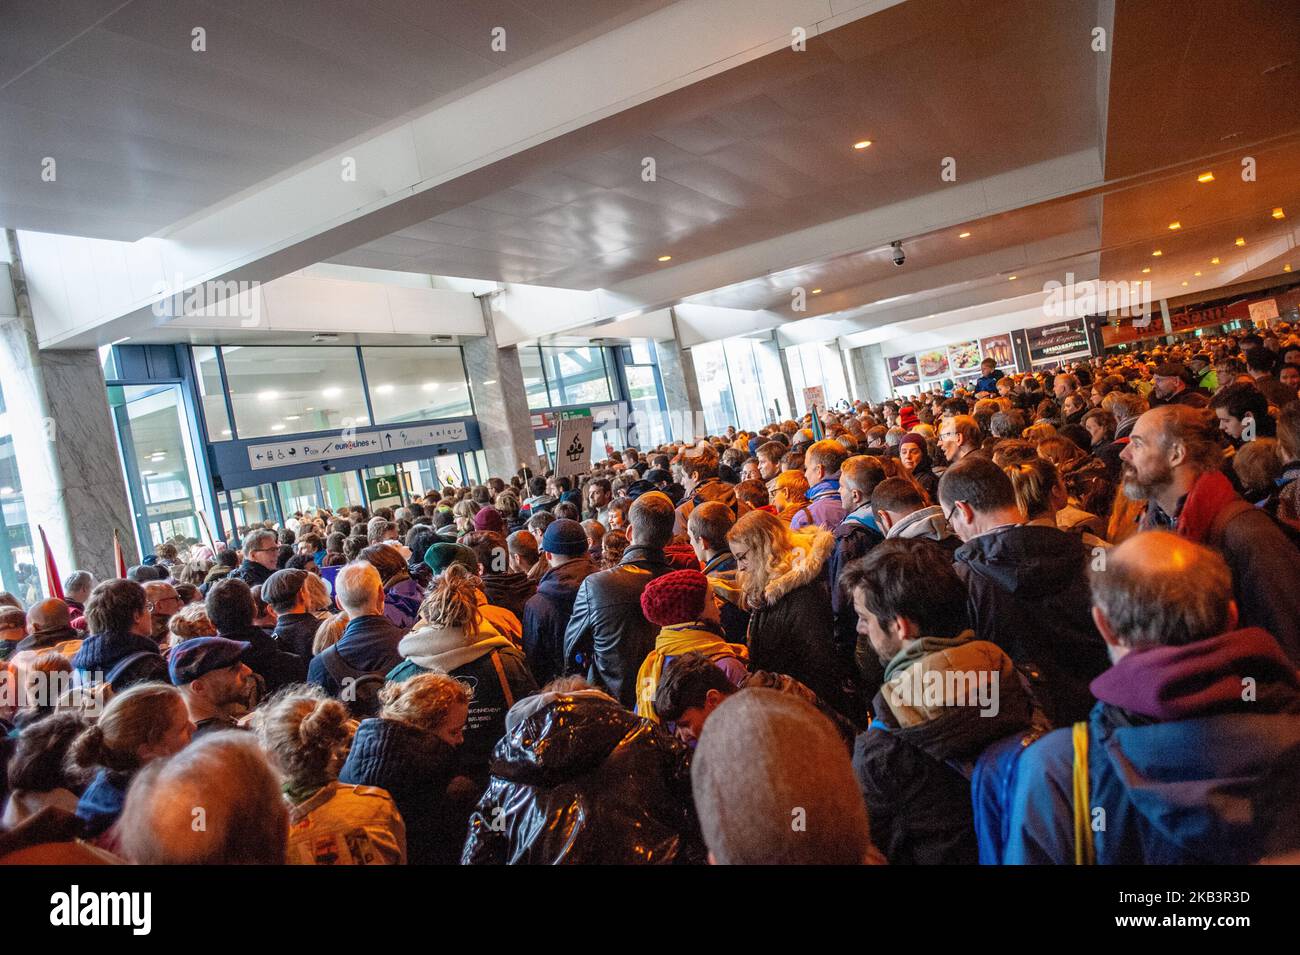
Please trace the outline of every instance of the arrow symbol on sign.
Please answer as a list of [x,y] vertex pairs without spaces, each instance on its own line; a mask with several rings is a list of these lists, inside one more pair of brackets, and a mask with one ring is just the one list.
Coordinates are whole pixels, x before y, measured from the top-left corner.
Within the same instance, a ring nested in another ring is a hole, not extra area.
[[388,443],[388,445],[391,449],[392,441],[392,437],[391,433],[385,433],[385,437]]

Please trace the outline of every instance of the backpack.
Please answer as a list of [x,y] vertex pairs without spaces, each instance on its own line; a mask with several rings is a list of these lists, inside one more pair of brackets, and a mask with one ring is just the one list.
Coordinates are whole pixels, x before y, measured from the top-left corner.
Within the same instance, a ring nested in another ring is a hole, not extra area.
[[1245,513],[1255,511],[1262,513],[1268,516],[1274,525],[1278,527],[1294,548],[1300,553],[1300,528],[1262,508],[1258,508],[1241,498],[1236,498],[1220,509],[1211,522],[1207,531],[1204,543],[1221,552],[1226,530],[1231,521]]
[[351,714],[359,719],[377,715],[380,710],[379,694],[386,682],[385,672],[359,670],[340,657],[336,644],[325,649],[319,656],[326,670],[339,686],[338,698],[346,704]]

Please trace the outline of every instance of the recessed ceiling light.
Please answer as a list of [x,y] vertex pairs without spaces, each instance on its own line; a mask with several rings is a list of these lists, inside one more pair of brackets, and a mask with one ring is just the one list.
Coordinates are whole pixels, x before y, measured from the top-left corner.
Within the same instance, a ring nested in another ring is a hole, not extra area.
[[662,262],[666,262],[672,259],[672,255],[662,255],[658,257],[657,261]]
[[856,150],[862,150],[867,148],[872,145],[872,140],[861,140],[854,143],[852,147]]
[[1210,260],[1210,264],[1215,265],[1220,264],[1220,258],[1216,256]]
[[1292,270],[1292,266],[1289,264],[1285,264],[1283,268],[1284,273],[1285,272],[1289,272]]
[[1169,230],[1176,230],[1181,229],[1181,222],[1176,220],[1168,225]]
[[1152,257],[1160,257],[1163,255],[1162,250],[1157,249],[1152,252]]
[[959,238],[963,238],[963,239],[971,236],[971,232],[964,232],[959,234]]
[[1198,175],[1197,180],[1200,183],[1208,183],[1214,181],[1215,178],[1212,172],[1207,171]]
[[1152,271],[1150,267],[1145,267],[1141,270],[1143,274],[1148,274]]
[[1282,207],[1278,207],[1273,209],[1271,214],[1273,219],[1281,219],[1285,218],[1285,213]]
[[1010,281],[1014,281],[1018,279],[1018,275],[1012,275],[1007,279]]
[[1188,286],[1189,283],[1187,281],[1183,281],[1181,284],[1183,287]]
[[822,290],[821,288],[816,288],[812,290],[812,294],[816,295],[817,294],[821,294]]
[[1246,245],[1246,240],[1242,237],[1238,237],[1235,241],[1235,245],[1239,247]]
[[1194,277],[1199,277],[1203,274],[1202,273],[1201,271],[1195,271],[1194,273]]

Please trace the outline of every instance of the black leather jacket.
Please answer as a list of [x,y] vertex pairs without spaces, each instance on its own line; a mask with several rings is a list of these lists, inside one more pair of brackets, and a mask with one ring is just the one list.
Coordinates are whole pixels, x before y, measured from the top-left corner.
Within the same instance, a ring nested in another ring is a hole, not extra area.
[[662,549],[635,545],[627,547],[619,566],[587,577],[579,588],[565,635],[565,672],[585,675],[596,688],[605,690],[630,709],[635,706],[636,676],[641,664],[654,646],[660,628],[646,621],[640,606],[641,593],[650,581],[672,570]]

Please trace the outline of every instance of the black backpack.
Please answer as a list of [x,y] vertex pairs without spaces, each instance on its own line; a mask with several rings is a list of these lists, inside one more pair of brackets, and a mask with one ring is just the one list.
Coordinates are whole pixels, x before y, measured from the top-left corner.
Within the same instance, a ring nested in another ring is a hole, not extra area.
[[386,673],[377,671],[366,671],[353,667],[342,658],[335,644],[325,649],[319,656],[324,667],[339,686],[338,698],[346,705],[353,716],[359,719],[378,715],[380,708],[379,692],[386,683]]

